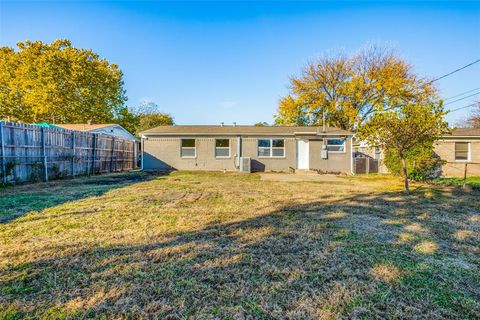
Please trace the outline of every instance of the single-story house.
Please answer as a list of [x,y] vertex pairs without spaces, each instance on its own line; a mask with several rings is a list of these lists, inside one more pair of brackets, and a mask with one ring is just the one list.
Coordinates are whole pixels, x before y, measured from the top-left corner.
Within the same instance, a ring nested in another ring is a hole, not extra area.
[[320,127],[266,126],[214,126],[176,125],[174,126],[161,126],[142,132],[143,168],[163,170],[175,169],[182,170],[216,170],[237,171],[246,166],[244,161],[249,161],[247,167],[253,171],[271,171],[316,170],[326,172],[333,172],[352,173],[352,132],[330,127],[324,130]]
[[94,133],[98,133],[116,136],[116,137],[120,137],[127,140],[131,140],[138,141],[138,139],[132,134],[120,125],[111,123],[107,124],[97,124],[88,123],[84,124],[55,124],[55,126],[70,130],[81,131],[86,131]]
[[480,176],[480,129],[468,128],[457,128],[452,130],[450,134],[444,136],[436,142],[434,151],[441,159],[447,162],[441,167],[441,175],[449,177],[463,177],[465,169],[465,163],[467,166],[467,176]]

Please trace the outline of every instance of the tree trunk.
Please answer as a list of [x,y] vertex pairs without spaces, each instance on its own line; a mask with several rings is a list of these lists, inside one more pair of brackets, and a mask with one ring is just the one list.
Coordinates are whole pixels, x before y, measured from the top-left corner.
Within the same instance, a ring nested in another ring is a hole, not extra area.
[[402,158],[403,174],[404,175],[405,189],[406,194],[409,194],[409,186],[408,175],[406,161],[404,158]]

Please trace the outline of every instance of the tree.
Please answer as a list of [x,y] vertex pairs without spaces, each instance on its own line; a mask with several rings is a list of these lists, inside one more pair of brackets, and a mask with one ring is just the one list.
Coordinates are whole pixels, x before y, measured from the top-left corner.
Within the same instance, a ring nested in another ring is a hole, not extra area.
[[137,134],[145,130],[153,128],[159,126],[164,126],[173,125],[174,123],[173,119],[169,114],[161,113],[156,113],[158,114],[154,114],[140,115],[140,123],[137,129]]
[[135,135],[137,135],[139,126],[140,126],[140,117],[137,115],[133,113],[126,107],[125,107],[121,109],[117,118],[115,121],[117,123],[131,133]]
[[122,72],[116,64],[110,63],[91,50],[77,49],[68,40],[60,39],[49,44],[38,41],[28,41],[17,43],[18,51],[8,47],[0,47],[0,118],[9,118],[15,121],[32,123],[45,121],[57,123],[84,123],[90,120],[97,123],[112,122],[123,110],[126,99]]
[[253,125],[258,127],[259,126],[271,126],[266,122],[258,122]]
[[129,111],[131,115],[135,117],[135,121],[136,127],[132,132],[137,135],[141,132],[145,130],[150,129],[154,127],[165,125],[173,125],[174,123],[173,117],[169,114],[160,112],[158,105],[153,102],[148,102],[144,101],[138,106],[130,111]]
[[277,114],[275,118],[275,123],[281,125],[321,125],[325,113],[327,124],[349,130],[355,130],[367,121],[370,116],[377,112],[393,109],[405,104],[422,104],[434,102],[437,98],[436,90],[428,81],[417,76],[412,70],[412,66],[400,58],[393,51],[377,46],[368,46],[363,51],[350,57],[342,54],[334,56],[322,58],[306,67],[299,77],[291,77],[291,93],[280,100]]
[[474,107],[474,109],[469,116],[466,121],[467,126],[473,128],[480,128],[480,101],[477,101]]
[[391,150],[397,153],[401,160],[406,193],[409,194],[408,173],[406,161],[407,156],[420,147],[432,146],[434,141],[441,135],[448,131],[448,127],[444,117],[445,114],[442,103],[425,105],[413,104],[406,104],[394,110],[390,110],[375,113],[366,124],[362,126],[358,132],[358,136],[372,145],[377,145],[387,150]]

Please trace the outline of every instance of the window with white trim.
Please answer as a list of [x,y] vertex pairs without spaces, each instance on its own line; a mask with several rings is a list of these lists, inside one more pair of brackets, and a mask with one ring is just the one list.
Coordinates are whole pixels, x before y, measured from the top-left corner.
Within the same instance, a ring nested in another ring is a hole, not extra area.
[[215,157],[218,158],[229,158],[230,156],[230,139],[215,139]]
[[196,156],[196,140],[194,139],[181,139],[181,157],[184,158],[195,158]]
[[261,157],[285,157],[285,140],[283,139],[259,139],[258,142],[258,156]]
[[470,143],[468,142],[455,142],[455,160],[458,161],[468,161],[470,152],[469,151],[470,147]]
[[345,152],[345,140],[341,139],[327,139],[326,142],[326,147],[329,152]]

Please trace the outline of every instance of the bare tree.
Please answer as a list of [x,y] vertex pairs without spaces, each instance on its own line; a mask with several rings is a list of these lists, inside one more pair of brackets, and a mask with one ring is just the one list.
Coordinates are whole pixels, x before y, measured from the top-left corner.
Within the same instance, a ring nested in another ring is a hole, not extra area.
[[467,120],[470,127],[475,128],[480,128],[480,101],[477,101],[473,111],[471,113]]

